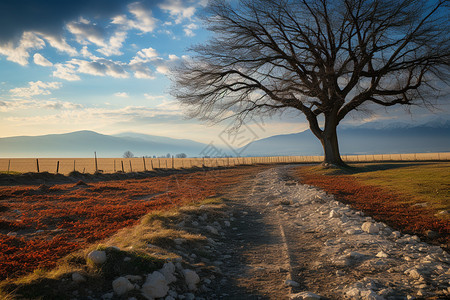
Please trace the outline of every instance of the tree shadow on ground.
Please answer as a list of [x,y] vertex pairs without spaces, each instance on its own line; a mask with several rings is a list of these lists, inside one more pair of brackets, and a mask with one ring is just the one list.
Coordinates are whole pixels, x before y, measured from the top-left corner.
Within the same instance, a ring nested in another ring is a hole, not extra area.
[[426,162],[421,163],[419,162],[390,162],[388,163],[353,163],[348,165],[348,167],[340,168],[335,167],[323,168],[327,171],[325,175],[351,175],[355,174],[372,172],[388,170],[417,166],[430,164]]

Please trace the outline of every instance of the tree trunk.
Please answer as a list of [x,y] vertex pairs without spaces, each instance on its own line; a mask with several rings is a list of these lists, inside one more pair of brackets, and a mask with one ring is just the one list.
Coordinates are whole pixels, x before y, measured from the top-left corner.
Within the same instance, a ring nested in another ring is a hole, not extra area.
[[325,126],[324,130],[320,139],[324,150],[324,160],[323,165],[328,165],[329,164],[339,166],[347,166],[343,161],[340,156],[338,140],[337,133],[336,129],[338,124],[337,120],[337,116],[334,115],[330,116],[325,116]]

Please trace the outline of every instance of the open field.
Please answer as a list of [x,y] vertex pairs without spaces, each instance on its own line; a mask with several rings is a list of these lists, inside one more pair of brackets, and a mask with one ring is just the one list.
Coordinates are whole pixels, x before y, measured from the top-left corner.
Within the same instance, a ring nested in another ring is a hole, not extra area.
[[[146,172],[150,177],[72,184],[57,184],[53,186],[21,186],[0,188],[0,218],[6,222],[0,231],[1,270],[7,279],[0,282],[0,299],[103,299],[149,299],[144,296],[149,276],[169,261],[177,265],[173,274],[179,279],[169,286],[180,295],[190,294],[207,299],[218,299],[222,295],[235,299],[288,299],[291,294],[307,290],[333,300],[344,299],[357,286],[388,299],[390,295],[405,300],[407,295],[428,295],[424,299],[437,299],[449,295],[447,267],[450,257],[439,247],[423,243],[419,239],[445,248],[449,240],[449,221],[430,212],[431,206],[412,206],[407,196],[362,183],[354,176],[369,174],[387,178],[395,183],[397,179],[388,171],[399,170],[399,174],[424,170],[412,177],[412,182],[421,182],[427,173],[436,181],[445,180],[435,185],[441,195],[446,189],[448,163],[397,163],[358,164],[343,175],[336,177],[335,170],[301,165],[253,166],[193,172],[184,171]],[[192,290],[185,285],[185,269],[195,270],[199,277],[197,288]],[[114,281],[125,277],[134,284],[121,296],[114,287]],[[105,251],[107,258],[104,264],[95,264],[88,257],[92,250]],[[379,233],[367,233],[362,223],[381,224],[369,218],[388,223],[380,227]],[[337,195],[333,196],[298,182],[313,183]],[[422,275],[420,284],[406,270],[415,269]],[[298,287],[286,285],[286,279],[300,283]],[[431,229],[437,236],[426,235]]]
[[53,268],[58,259],[67,254],[111,235],[124,227],[133,225],[144,215],[154,210],[161,210],[201,200],[216,194],[219,188],[237,182],[240,176],[256,171],[258,167],[243,168],[162,176],[142,179],[120,180],[85,184],[81,183],[49,186],[30,186],[0,187],[0,279],[21,275],[39,268]]
[[302,178],[302,182],[320,187],[336,196],[343,202],[363,211],[377,219],[404,231],[419,234],[427,239],[429,229],[440,234],[439,240],[447,249],[450,245],[450,162],[436,162],[432,163],[420,162],[410,163],[356,164],[350,169],[344,171],[333,169],[325,169],[319,167],[311,166],[299,167],[297,175]]
[[[273,157],[242,157],[220,158],[98,158],[97,160],[90,158],[0,158],[0,172],[17,172],[21,173],[32,172],[44,172],[66,174],[75,171],[82,173],[93,173],[97,170],[104,173],[127,172],[138,172],[157,169],[186,169],[194,167],[210,167],[261,164],[296,163],[311,163],[323,161],[323,156],[275,156]],[[355,155],[343,155],[342,159],[347,162],[372,162],[395,161],[431,161],[450,160],[450,152],[445,152],[441,153],[422,153],[400,154]]]

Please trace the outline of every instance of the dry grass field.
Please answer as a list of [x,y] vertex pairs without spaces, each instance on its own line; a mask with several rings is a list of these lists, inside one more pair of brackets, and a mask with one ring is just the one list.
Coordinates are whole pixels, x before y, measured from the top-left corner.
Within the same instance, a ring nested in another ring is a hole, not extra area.
[[[139,172],[157,169],[186,169],[194,167],[210,167],[261,164],[296,163],[319,162],[323,161],[323,156],[277,156],[273,157],[203,158],[100,158],[96,160],[92,158],[0,158],[0,172],[17,172],[21,173],[32,172],[44,172],[66,174],[75,171],[82,173],[95,173],[97,170],[104,173],[127,172]],[[450,152],[446,153],[389,154],[367,155],[342,155],[343,160],[349,162],[371,162],[394,161],[411,161],[450,160]]]

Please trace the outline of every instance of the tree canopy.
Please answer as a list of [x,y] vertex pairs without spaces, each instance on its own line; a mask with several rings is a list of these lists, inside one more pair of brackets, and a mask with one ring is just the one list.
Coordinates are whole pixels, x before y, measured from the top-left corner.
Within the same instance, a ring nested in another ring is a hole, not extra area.
[[189,108],[190,117],[216,122],[233,117],[238,126],[255,114],[266,116],[288,109],[295,109],[304,114],[314,135],[322,142],[325,154],[325,162],[341,164],[335,126],[350,112],[363,108],[368,104],[376,104],[384,107],[425,103],[440,95],[442,83],[448,84],[449,76],[450,41],[448,21],[448,1],[402,0],[396,1],[376,0],[273,0],[237,1],[213,0],[208,7],[205,21],[213,36],[207,43],[191,47],[196,54],[174,70],[173,95]]

